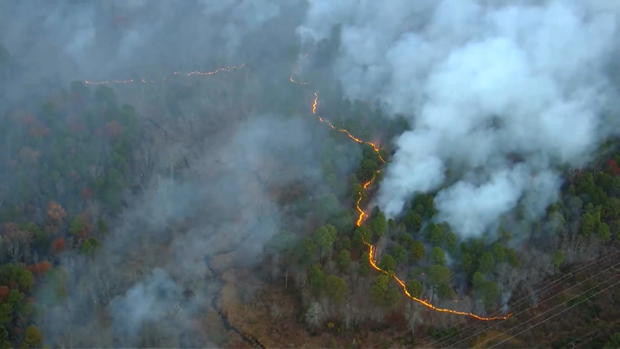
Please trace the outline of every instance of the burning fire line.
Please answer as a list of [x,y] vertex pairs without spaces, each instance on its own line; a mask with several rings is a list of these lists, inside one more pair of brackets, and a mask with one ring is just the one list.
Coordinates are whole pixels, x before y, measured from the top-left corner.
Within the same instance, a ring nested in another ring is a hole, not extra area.
[[[420,304],[431,310],[456,315],[465,316],[482,321],[504,320],[509,318],[513,315],[510,313],[502,316],[486,317],[467,312],[438,307],[426,300],[418,298],[412,295],[405,282],[394,273],[385,270],[378,266],[375,256],[376,250],[376,246],[366,241],[362,241],[368,248],[368,260],[371,267],[377,271],[382,273],[392,278],[400,287],[404,295],[411,300]],[[319,121],[327,125],[332,129],[336,131],[344,134],[350,139],[357,143],[369,145],[377,155],[377,157],[384,165],[386,162],[380,153],[381,149],[377,144],[359,139],[350,133],[348,130],[336,127],[333,123],[317,114],[319,102],[319,94],[315,92],[311,107],[312,114],[316,116]],[[356,221],[356,227],[362,226],[368,215],[361,206],[364,196],[374,182],[381,170],[377,170],[370,180],[363,183],[355,203],[355,207],[358,217]]]
[[185,73],[180,72],[176,71],[170,74],[166,77],[162,79],[157,80],[137,79],[115,80],[105,80],[99,81],[85,80],[82,82],[86,85],[109,85],[132,84],[136,83],[147,84],[155,84],[155,83],[169,80],[172,76],[183,76],[190,77],[199,76],[203,77],[215,75],[222,72],[230,72],[244,68],[246,64],[239,64],[241,65],[236,65],[220,67],[212,71],[193,71]]
[[369,243],[364,241],[364,243],[368,248],[368,255],[369,263],[372,268],[384,274],[389,276],[397,282],[401,288],[404,295],[408,298],[432,310],[456,315],[467,316],[479,320],[484,321],[505,320],[511,317],[511,313],[502,316],[486,317],[481,316],[468,312],[458,311],[450,309],[437,307],[428,301],[413,296],[408,289],[404,281],[398,277],[395,273],[384,270],[377,265],[375,257],[375,246]]
[[[314,98],[312,104],[312,114],[316,116],[319,121],[328,125],[332,129],[336,131],[344,134],[350,139],[357,143],[362,144],[366,144],[370,146],[376,154],[379,160],[384,164],[386,163],[380,152],[381,150],[379,146],[375,143],[369,141],[365,141],[351,134],[348,130],[341,128],[336,127],[333,123],[326,119],[316,114],[319,102],[319,97],[318,92],[314,92]],[[374,180],[374,176],[371,181]]]

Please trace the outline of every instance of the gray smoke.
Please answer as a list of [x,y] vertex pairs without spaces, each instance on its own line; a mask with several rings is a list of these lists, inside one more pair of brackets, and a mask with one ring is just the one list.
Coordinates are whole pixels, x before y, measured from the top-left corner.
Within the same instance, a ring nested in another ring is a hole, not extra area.
[[[165,172],[154,177],[141,195],[133,199],[102,244],[93,260],[84,260],[83,256],[70,254],[63,258],[62,267],[69,271],[68,284],[71,296],[58,304],[48,307],[40,317],[49,343],[79,346],[202,346],[215,343],[211,338],[216,328],[201,328],[200,321],[215,310],[210,302],[220,294],[221,279],[214,274],[237,268],[252,267],[262,260],[265,246],[276,233],[295,225],[289,218],[284,226],[283,208],[278,202],[273,192],[299,180],[320,189],[323,176],[319,168],[319,158],[311,135],[307,131],[312,121],[265,115],[258,115],[237,125],[233,123],[199,143],[194,143],[192,134],[183,144],[184,154],[160,157],[162,170],[186,156],[190,167],[172,177]],[[234,284],[242,294],[253,287],[247,280],[239,280]],[[205,131],[196,129],[197,134]]]
[[[5,100],[23,97],[23,90],[29,90],[29,95],[50,85],[57,87],[74,80],[99,80],[139,78],[158,79],[173,71],[211,70],[220,66],[247,63],[259,66],[287,58],[282,54],[296,43],[290,21],[300,21],[304,8],[299,0],[284,3],[273,0],[187,0],[154,1],[134,0],[116,0],[94,3],[81,1],[53,0],[42,3],[24,2],[0,2],[0,53],[4,47],[17,67],[7,78],[7,82],[0,91]],[[266,38],[270,38],[269,45],[263,44]],[[280,30],[288,25],[291,30]]]
[[131,336],[139,331],[147,322],[158,322],[164,320],[172,314],[180,305],[182,301],[182,288],[174,282],[164,270],[160,269],[154,269],[151,275],[147,277],[144,281],[135,285],[124,294],[113,299],[110,304],[110,310],[113,319],[113,323],[119,327],[114,330],[120,333],[125,333],[125,336]]
[[609,74],[610,64],[619,57],[616,52],[620,7],[617,2],[560,0],[515,2],[509,1],[445,0],[441,1],[398,1],[387,4],[367,1],[311,1],[305,23],[296,31],[307,46],[336,36],[341,44],[332,68],[349,98],[380,102],[388,111],[410,115],[412,128],[395,140],[396,150],[380,188],[377,204],[390,216],[398,216],[414,194],[439,190],[436,200],[439,216],[465,237],[478,235],[497,226],[499,218],[522,203],[529,219],[540,215],[556,198],[561,183],[559,169],[564,166],[581,166],[587,161],[600,142],[618,131],[618,121],[609,119],[616,90]]
[[[299,91],[287,106],[276,102],[293,93],[286,80],[296,55],[297,40],[294,31],[306,10],[301,1],[247,0],[162,1],[118,0],[95,3],[59,0],[42,3],[24,2],[0,2],[0,115],[13,108],[37,110],[37,105],[75,80],[160,79],[175,71],[212,70],[220,66],[246,64],[246,69],[203,79],[184,79],[151,87],[113,85],[119,102],[133,104],[144,136],[132,145],[136,180],[124,196],[122,213],[113,219],[105,217],[111,227],[107,237],[98,236],[102,245],[92,258],[66,251],[57,269],[66,271],[67,298],[54,299],[56,282],[39,287],[42,310],[37,320],[51,346],[102,347],[136,346],[193,347],[220,345],[226,331],[218,321],[211,302],[221,293],[220,275],[230,270],[256,266],[264,256],[264,247],[280,230],[296,228],[296,220],[287,215],[279,196],[292,184],[304,183],[326,194],[316,144],[322,141],[309,129],[315,122],[283,115],[298,107]],[[249,280],[238,280],[236,285],[242,297],[252,286]],[[102,208],[89,206],[80,208],[96,216]],[[0,171],[2,178],[13,178],[9,168]],[[11,188],[10,181],[0,188]]]

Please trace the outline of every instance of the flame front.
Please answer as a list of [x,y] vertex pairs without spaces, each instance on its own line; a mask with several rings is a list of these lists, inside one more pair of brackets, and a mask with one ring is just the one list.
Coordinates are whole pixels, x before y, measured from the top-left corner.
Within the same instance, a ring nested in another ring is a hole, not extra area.
[[[505,320],[511,317],[511,313],[502,316],[486,317],[471,313],[438,307],[426,300],[413,296],[409,290],[405,282],[394,273],[384,270],[377,264],[375,255],[376,251],[376,246],[366,241],[362,241],[368,247],[368,260],[369,264],[373,269],[390,277],[399,285],[404,295],[411,300],[420,304],[434,311],[456,315],[464,316],[483,321]],[[381,154],[381,148],[375,143],[363,140],[352,135],[348,130],[336,127],[333,123],[317,114],[319,102],[319,96],[318,92],[314,92],[314,97],[311,106],[311,113],[317,117],[318,121],[325,124],[335,131],[345,134],[348,138],[357,143],[369,145],[373,150],[382,164],[387,163]],[[356,227],[362,226],[368,217],[368,213],[362,208],[362,201],[365,195],[376,179],[381,170],[377,170],[370,180],[364,182],[355,202],[355,209],[357,213]]]
[[327,125],[332,129],[338,132],[345,134],[348,138],[357,143],[362,144],[366,144],[370,146],[376,154],[381,163],[385,164],[386,162],[382,156],[380,147],[376,143],[368,141],[365,141],[355,136],[345,129],[336,127],[333,123],[326,119],[316,114],[318,109],[319,101],[319,97],[318,92],[314,92],[314,96],[311,107],[312,114],[316,116],[319,121]]
[[211,76],[223,72],[230,72],[244,68],[246,64],[236,65],[226,66],[220,67],[212,71],[193,71],[185,73],[177,71],[173,72],[164,78],[159,80],[148,80],[143,78],[139,79],[113,80],[105,80],[99,81],[85,80],[82,82],[86,85],[113,85],[132,84],[136,83],[147,84],[153,84],[159,82],[163,82],[168,80],[174,76],[181,76],[192,77],[196,76],[205,77]]
[[485,317],[472,313],[437,307],[428,301],[413,296],[408,289],[404,281],[398,277],[395,273],[387,271],[378,266],[375,256],[375,246],[365,241],[363,242],[368,248],[368,257],[369,263],[373,269],[390,277],[398,283],[404,295],[411,300],[416,302],[434,311],[470,317],[479,320],[484,321],[505,320],[511,317],[511,313],[501,316],[489,317]]

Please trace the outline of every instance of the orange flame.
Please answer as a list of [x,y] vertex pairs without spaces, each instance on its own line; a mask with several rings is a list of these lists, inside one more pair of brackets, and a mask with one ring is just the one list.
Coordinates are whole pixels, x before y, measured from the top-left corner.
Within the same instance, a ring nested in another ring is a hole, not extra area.
[[173,76],[184,76],[188,77],[199,76],[205,77],[206,76],[211,76],[223,72],[230,72],[244,68],[246,64],[239,64],[241,65],[236,65],[220,67],[212,71],[193,71],[186,73],[179,72],[177,71],[173,72],[166,77],[162,79],[158,80],[148,80],[143,78],[139,79],[113,80],[105,80],[99,81],[85,80],[83,81],[85,85],[108,85],[131,84],[137,83],[148,84],[153,84],[161,81],[165,81],[169,80]]
[[130,79],[126,80],[108,80],[98,81],[84,80],[84,84],[87,85],[98,85],[117,84],[130,84],[135,82],[135,80],[133,79]]
[[[311,110],[313,115],[316,115],[317,110],[319,101],[319,97],[318,92],[314,92],[313,94],[314,96],[313,101],[311,106]],[[329,123],[332,128],[336,128],[330,123]],[[323,121],[321,120],[321,122],[325,122]]]
[[511,313],[501,316],[485,317],[472,313],[437,307],[428,301],[416,297],[411,294],[403,280],[399,278],[396,274],[385,270],[378,266],[376,261],[375,254],[376,249],[374,245],[364,241],[364,243],[368,248],[368,257],[369,263],[373,269],[387,275],[397,282],[401,288],[404,295],[411,300],[416,302],[432,310],[445,313],[464,316],[483,321],[505,320],[511,317]]
[[[226,66],[215,69],[217,70],[209,71],[194,71],[183,74],[189,77],[194,76],[209,76],[217,74],[221,72],[231,72],[235,70],[241,69],[245,67],[245,64],[239,64],[241,65]],[[176,75],[182,74],[183,73],[177,72],[172,73]]]
[[[438,307],[426,300],[418,298],[412,295],[404,281],[393,272],[389,272],[379,267],[376,261],[375,254],[376,250],[375,246],[365,241],[363,241],[368,248],[368,260],[371,267],[377,271],[389,276],[399,285],[404,295],[411,300],[420,304],[434,311],[469,317],[475,319],[483,321],[505,320],[511,317],[511,313],[502,316],[486,317],[467,312]],[[327,125],[332,129],[336,131],[344,134],[350,139],[357,143],[369,145],[383,164],[387,163],[381,154],[381,148],[375,143],[363,140],[352,135],[348,130],[336,127],[328,120],[316,114],[319,103],[319,97],[318,92],[314,92],[314,96],[311,107],[312,114],[316,116],[319,121]],[[355,203],[355,209],[358,215],[356,222],[357,227],[361,227],[368,217],[368,213],[362,209],[361,203],[366,193],[374,182],[380,171],[378,169],[371,179],[363,183]]]
[[362,208],[360,204],[364,196],[364,194],[372,184],[376,178],[380,171],[378,170],[371,179],[364,183],[363,182],[362,188],[358,194],[358,198],[356,200],[355,204],[355,208],[358,214],[358,217],[356,221],[356,226],[359,227],[363,224],[368,215]]
[[319,103],[319,97],[318,92],[314,92],[314,96],[311,108],[312,114],[316,116],[319,121],[328,125],[332,129],[338,132],[345,134],[348,138],[357,143],[362,144],[366,144],[370,146],[376,154],[381,163],[385,164],[386,162],[382,156],[380,147],[375,143],[369,141],[365,141],[355,136],[345,129],[336,127],[335,125],[328,120],[320,116],[316,115],[317,110]]

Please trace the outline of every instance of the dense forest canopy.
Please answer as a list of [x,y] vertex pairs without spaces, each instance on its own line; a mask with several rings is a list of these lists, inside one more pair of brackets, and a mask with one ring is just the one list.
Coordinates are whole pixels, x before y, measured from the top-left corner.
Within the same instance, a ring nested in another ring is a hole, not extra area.
[[620,227],[619,54],[620,6],[608,1],[536,0],[523,1],[441,0],[381,2],[304,0],[124,1],[89,2],[59,0],[44,2],[0,2],[0,334],[0,347],[483,347],[571,346],[616,347],[620,345],[618,274]]

